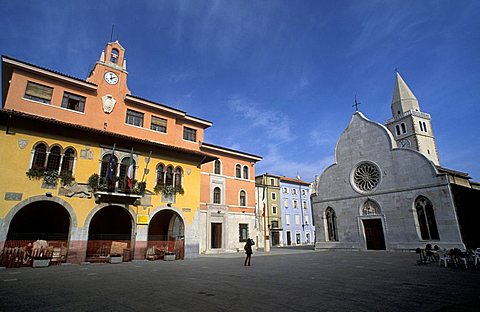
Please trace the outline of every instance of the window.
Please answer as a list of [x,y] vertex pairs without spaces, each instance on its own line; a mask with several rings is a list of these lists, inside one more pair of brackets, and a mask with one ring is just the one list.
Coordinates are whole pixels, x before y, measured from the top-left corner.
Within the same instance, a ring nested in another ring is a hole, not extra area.
[[284,207],[287,208],[288,208],[288,199],[284,199]]
[[64,92],[62,103],[61,107],[71,110],[77,111],[80,112],[84,112],[85,103],[86,99],[85,97],[73,94],[68,92]]
[[288,193],[288,188],[287,187],[283,187],[283,193],[286,194]]
[[46,145],[42,143],[36,145],[34,151],[34,155],[32,164],[32,168],[45,168],[45,165],[47,153],[46,154],[47,149]]
[[424,121],[423,123],[423,127],[425,132],[428,132],[427,129],[426,123]]
[[439,235],[434,214],[433,205],[429,199],[423,196],[419,196],[415,201],[415,205],[421,237],[422,240],[439,240]]
[[400,129],[399,125],[396,125],[395,127],[397,136],[398,136],[402,133],[400,133]]
[[165,179],[165,185],[169,186],[173,186],[173,182],[174,178],[173,168],[172,166],[168,166],[166,170]]
[[240,190],[239,203],[240,201],[240,206],[246,206],[246,192],[242,190],[241,192]]
[[277,206],[273,205],[272,206],[272,214],[277,214]]
[[286,225],[290,225],[290,216],[291,215],[287,214],[285,216],[285,221]]
[[276,193],[273,193],[272,191],[271,196],[271,198],[274,202],[276,199]]
[[42,85],[32,82],[28,81],[25,93],[24,98],[36,101],[43,103],[50,104],[52,96],[53,90],[53,88]]
[[249,179],[249,170],[248,166],[244,166],[243,169],[243,178],[245,179]]
[[179,167],[178,166],[175,170],[174,175],[174,184],[175,188],[182,188],[182,182],[183,172],[181,168]]
[[401,123],[402,134],[406,133],[406,128],[405,123]]
[[197,130],[186,127],[184,127],[183,132],[183,139],[186,140],[194,142],[196,142],[196,131]]
[[213,203],[216,204],[220,204],[221,202],[221,191],[219,187],[215,187],[213,191]]
[[[129,188],[128,179],[128,170],[130,163],[130,157],[126,157],[124,158],[123,158],[120,164],[119,172],[119,176],[118,187],[122,190],[131,189]],[[132,159],[133,163],[133,178],[135,175],[135,161],[133,160]]]
[[300,233],[296,233],[296,243],[297,245],[301,244],[301,234]]
[[216,159],[218,160],[215,160],[214,165],[214,173],[217,174],[221,174],[221,164],[220,160]]
[[271,178],[270,180],[270,184],[271,186],[275,186],[275,179]]
[[327,232],[328,238],[327,236],[328,241],[338,241],[336,215],[334,211],[331,207],[328,207],[325,212],[326,218]]
[[246,242],[249,236],[248,229],[248,224],[239,224],[239,242]]
[[[113,155],[109,154],[107,154],[103,156],[101,166],[100,174],[100,178],[104,181],[106,181],[108,177],[107,176],[107,172],[110,165],[111,165],[111,175],[112,178],[116,177],[117,173],[117,165],[118,161],[116,156],[110,157]],[[111,164],[110,163],[110,159],[112,158]]]
[[298,205],[297,200],[293,200],[293,208],[298,208]]
[[292,193],[293,195],[297,195],[297,189],[293,188],[292,189]]
[[118,49],[114,48],[113,48],[111,52],[110,62],[116,64],[118,63],[119,52]]
[[302,190],[302,196],[306,196],[306,190]]
[[166,133],[167,131],[167,120],[165,119],[153,116],[151,118],[151,125],[150,129],[159,132]]
[[59,146],[53,146],[50,150],[48,157],[46,170],[47,169],[48,170],[54,171],[58,171],[60,165],[61,157],[61,150]]
[[302,208],[307,209],[307,202],[306,201],[302,201]]
[[419,121],[420,130],[423,131],[424,131],[422,121]]
[[272,221],[271,224],[272,228],[277,229],[278,227],[278,221]]
[[305,225],[308,225],[309,223],[309,216],[307,215],[304,216],[304,221]]
[[241,178],[241,167],[238,163],[235,168],[235,177],[237,178]]
[[295,223],[296,225],[300,225],[300,215],[295,215]]
[[141,127],[143,127],[143,123],[144,115],[143,113],[138,112],[128,109],[127,110],[126,119],[126,123],[129,124]]
[[61,169],[61,174],[69,173],[72,174],[73,172],[73,168],[75,156],[75,151],[71,148],[67,148],[69,149],[65,150],[62,160]]
[[158,164],[160,165],[157,165],[157,170],[156,168],[157,176],[157,180],[156,184],[159,186],[163,186],[165,184],[164,179],[165,175],[164,166],[162,164]]

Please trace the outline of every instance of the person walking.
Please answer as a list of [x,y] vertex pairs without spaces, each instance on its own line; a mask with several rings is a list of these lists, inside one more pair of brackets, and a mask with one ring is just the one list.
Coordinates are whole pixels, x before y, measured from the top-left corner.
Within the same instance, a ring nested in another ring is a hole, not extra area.
[[244,247],[245,252],[246,254],[245,263],[244,261],[244,266],[250,266],[251,258],[252,252],[253,254],[252,247],[255,244],[253,240],[249,238],[248,238],[246,243]]

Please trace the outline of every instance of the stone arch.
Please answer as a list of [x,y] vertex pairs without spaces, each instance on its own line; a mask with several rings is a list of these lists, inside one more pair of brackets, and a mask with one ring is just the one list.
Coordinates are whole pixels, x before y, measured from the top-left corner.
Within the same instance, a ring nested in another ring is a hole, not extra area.
[[362,204],[359,209],[359,215],[363,216],[376,215],[380,215],[381,213],[381,209],[379,204],[375,200],[368,198]]
[[430,197],[423,194],[417,194],[412,204],[412,209],[414,213],[414,218],[418,236],[422,240],[440,240],[436,218],[435,208],[436,208],[435,202]]
[[183,259],[185,255],[185,238],[186,222],[180,210],[175,207],[159,207],[152,212],[147,232],[147,257],[153,257],[153,259],[159,259],[167,253],[175,254],[175,259]]

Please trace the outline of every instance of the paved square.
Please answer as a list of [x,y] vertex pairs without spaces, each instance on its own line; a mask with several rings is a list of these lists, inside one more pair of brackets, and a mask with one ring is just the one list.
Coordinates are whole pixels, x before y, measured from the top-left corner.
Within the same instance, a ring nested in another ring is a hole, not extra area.
[[243,267],[243,254],[211,255],[189,260],[166,262],[162,261],[113,264],[67,265],[38,268],[5,269],[0,271],[0,311],[213,311],[437,311],[480,311],[480,270],[447,268],[433,264],[420,266],[416,265],[417,255],[413,253],[383,252],[319,252],[283,248],[273,250],[270,254],[254,253],[251,267]]

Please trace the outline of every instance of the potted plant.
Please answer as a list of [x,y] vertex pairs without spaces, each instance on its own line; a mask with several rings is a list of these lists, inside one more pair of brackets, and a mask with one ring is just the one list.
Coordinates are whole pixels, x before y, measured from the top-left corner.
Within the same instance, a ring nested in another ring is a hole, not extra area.
[[38,253],[34,253],[32,257],[33,261],[32,262],[32,268],[48,267],[52,256],[51,252],[47,249],[41,249]]

